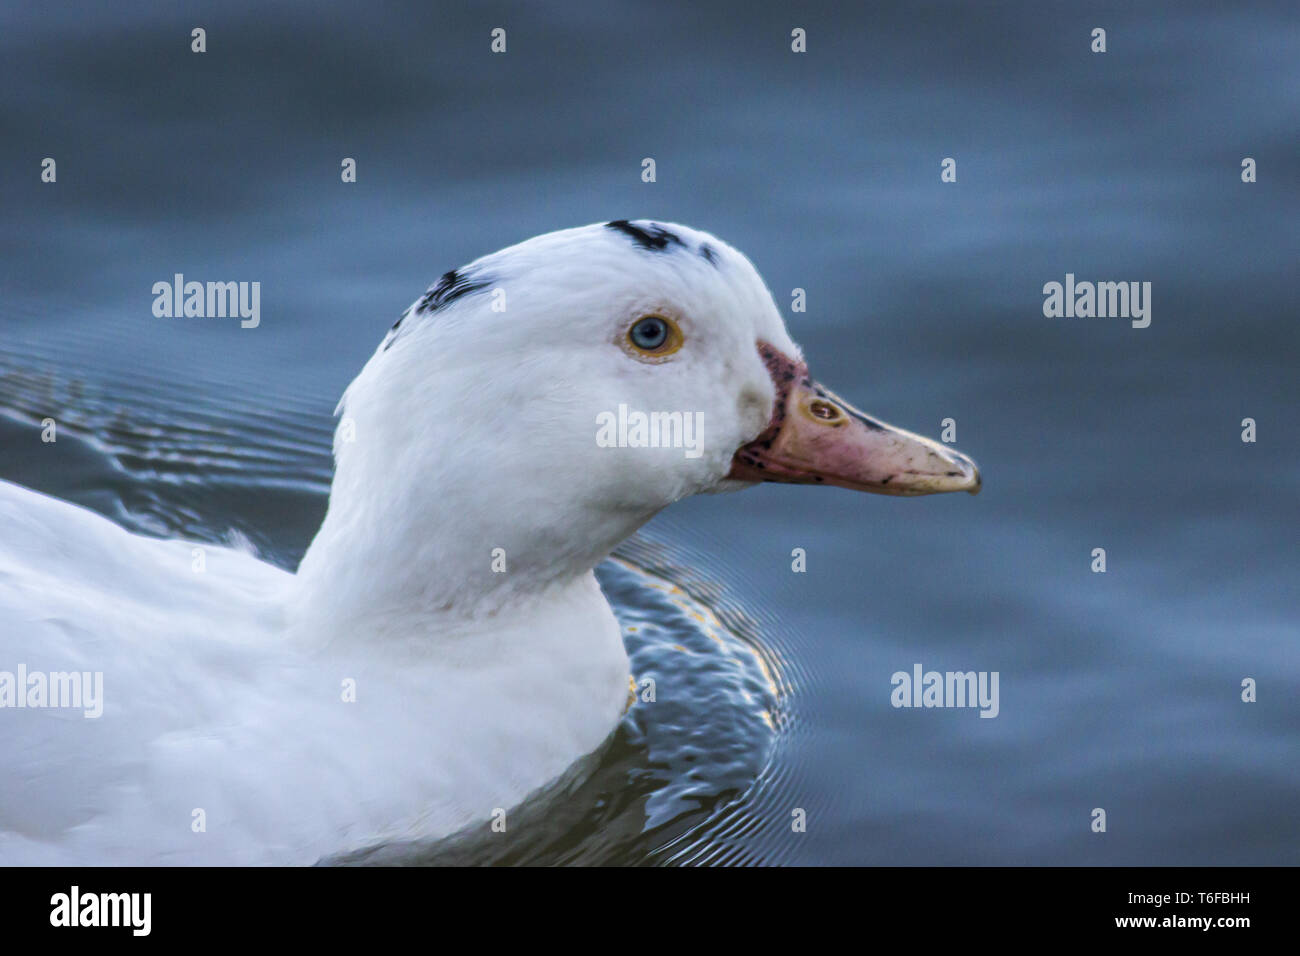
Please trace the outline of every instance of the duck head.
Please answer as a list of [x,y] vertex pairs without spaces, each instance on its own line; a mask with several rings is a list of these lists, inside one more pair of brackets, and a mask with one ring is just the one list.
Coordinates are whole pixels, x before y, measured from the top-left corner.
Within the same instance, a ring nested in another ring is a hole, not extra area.
[[[870,417],[813,380],[758,272],[743,255],[709,234],[675,224],[621,220],[541,235],[447,273],[407,310],[344,396],[335,447],[337,467],[327,520],[303,563],[304,573],[326,563],[325,553],[347,548],[352,562],[380,561],[385,553],[402,553],[405,566],[379,578],[389,587],[413,589],[426,601],[456,604],[458,590],[534,586],[556,576],[588,571],[626,536],[663,507],[688,495],[740,489],[764,481],[828,485],[895,496],[980,490],[980,473],[969,458],[941,444]],[[500,548],[511,571],[489,585],[480,578],[494,548]],[[456,569],[475,568],[473,587]]]

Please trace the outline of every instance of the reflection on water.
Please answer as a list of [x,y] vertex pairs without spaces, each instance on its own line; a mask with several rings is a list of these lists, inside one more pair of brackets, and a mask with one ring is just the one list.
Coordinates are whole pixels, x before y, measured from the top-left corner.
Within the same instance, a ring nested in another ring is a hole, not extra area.
[[[489,823],[431,847],[387,847],[349,859],[350,863],[493,864],[655,864],[704,857],[723,861],[738,856],[728,839],[738,827],[752,829],[767,814],[765,789],[755,786],[767,767],[780,714],[786,705],[774,667],[752,635],[734,634],[710,609],[679,586],[620,558],[602,564],[598,575],[623,627],[637,689],[637,698],[605,749],[573,774],[510,815],[505,832],[492,832]],[[628,550],[661,563],[669,559],[666,547],[639,540]],[[782,848],[757,857],[770,862]]]

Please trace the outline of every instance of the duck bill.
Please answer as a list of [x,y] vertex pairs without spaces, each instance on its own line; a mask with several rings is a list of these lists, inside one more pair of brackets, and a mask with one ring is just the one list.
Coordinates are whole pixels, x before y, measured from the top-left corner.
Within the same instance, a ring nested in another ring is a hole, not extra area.
[[977,494],[982,486],[979,470],[971,459],[947,446],[872,418],[809,378],[805,363],[795,361],[763,342],[759,349],[778,389],[772,421],[762,434],[736,452],[728,477],[740,480],[834,485],[854,490],[901,496],[912,496],[961,491]]

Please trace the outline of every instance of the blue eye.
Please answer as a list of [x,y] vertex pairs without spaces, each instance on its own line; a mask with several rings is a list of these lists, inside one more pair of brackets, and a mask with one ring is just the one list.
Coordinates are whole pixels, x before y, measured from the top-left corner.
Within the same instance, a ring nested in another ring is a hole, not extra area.
[[663,318],[656,316],[647,316],[637,321],[631,328],[629,332],[629,338],[633,345],[640,349],[647,351],[654,351],[662,347],[669,338],[669,328],[667,323]]

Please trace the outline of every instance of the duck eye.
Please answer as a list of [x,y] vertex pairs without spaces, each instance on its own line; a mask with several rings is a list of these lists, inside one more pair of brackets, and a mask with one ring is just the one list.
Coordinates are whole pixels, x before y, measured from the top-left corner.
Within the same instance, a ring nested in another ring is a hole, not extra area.
[[633,345],[644,351],[655,351],[659,349],[667,342],[669,335],[668,326],[664,319],[657,316],[648,316],[637,321],[630,330],[629,337]]
[[624,349],[638,360],[655,363],[663,361],[678,350],[684,342],[684,337],[680,328],[673,319],[660,314],[641,315],[628,329],[623,344]]

